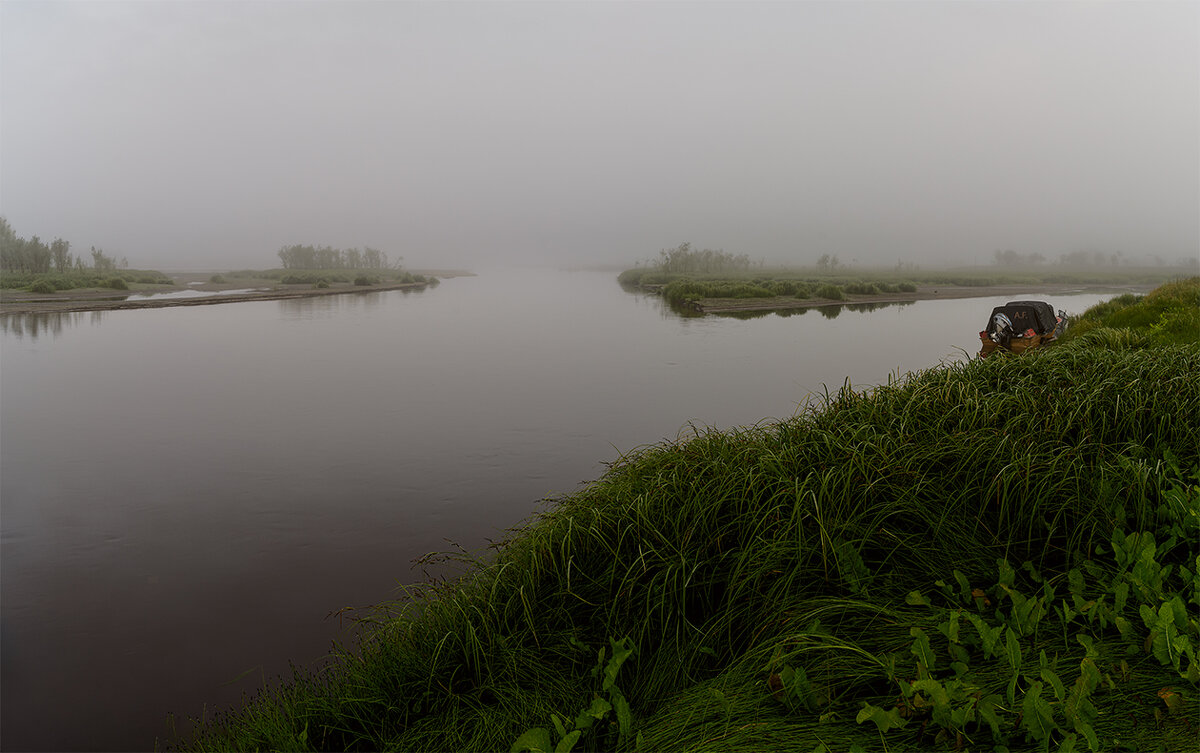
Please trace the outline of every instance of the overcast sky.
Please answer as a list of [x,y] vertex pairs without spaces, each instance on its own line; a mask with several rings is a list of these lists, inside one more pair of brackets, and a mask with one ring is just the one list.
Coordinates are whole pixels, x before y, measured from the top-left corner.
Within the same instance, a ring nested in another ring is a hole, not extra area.
[[310,2],[75,2],[0,0],[0,210],[19,235],[67,238],[77,253],[95,245],[135,267],[178,269],[274,266],[285,243],[378,247],[411,266],[490,266],[493,262],[634,263],[682,241],[774,262],[812,263],[822,252],[865,263],[988,262],[996,248],[1054,256],[1080,247],[1177,260],[1200,252],[1200,3],[1188,2]]

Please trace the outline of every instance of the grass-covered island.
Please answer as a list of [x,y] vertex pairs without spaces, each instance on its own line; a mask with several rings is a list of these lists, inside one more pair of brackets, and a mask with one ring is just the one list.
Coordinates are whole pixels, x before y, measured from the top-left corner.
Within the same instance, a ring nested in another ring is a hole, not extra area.
[[285,246],[276,253],[283,267],[263,270],[240,270],[223,273],[177,273],[169,275],[159,271],[130,269],[125,258],[118,259],[93,246],[90,251],[90,263],[71,252],[71,244],[60,238],[47,245],[37,236],[28,239],[18,236],[4,217],[0,217],[0,314],[33,315],[66,312],[204,305],[245,301],[285,299],[370,291],[419,289],[439,284],[438,277],[469,274],[461,271],[416,272],[389,261],[387,254],[372,247],[339,249],[328,246],[298,245]]
[[993,265],[954,268],[926,269],[902,262],[891,268],[861,268],[856,265],[842,265],[835,256],[823,255],[814,266],[769,268],[751,263],[748,257],[709,249],[698,250],[685,243],[674,249],[663,250],[658,258],[621,272],[617,279],[624,288],[660,295],[677,313],[688,314],[784,311],[824,306],[885,304],[931,299],[1016,295],[1039,291],[1045,294],[1098,290],[1146,292],[1162,282],[1200,273],[1200,264],[1180,261],[1178,265],[1132,266],[1119,260],[1078,253],[1066,254],[1053,264],[1038,256],[1029,257],[1011,252],[999,252]]
[[1073,337],[1039,352],[943,366],[864,392],[845,387],[803,416],[747,429],[711,432],[629,453],[596,482],[559,501],[458,582],[421,588],[365,628],[360,645],[209,723],[178,746],[190,750],[723,750],[851,751],[862,750],[1197,750],[1200,632],[1200,277],[1104,304],[1080,317]]

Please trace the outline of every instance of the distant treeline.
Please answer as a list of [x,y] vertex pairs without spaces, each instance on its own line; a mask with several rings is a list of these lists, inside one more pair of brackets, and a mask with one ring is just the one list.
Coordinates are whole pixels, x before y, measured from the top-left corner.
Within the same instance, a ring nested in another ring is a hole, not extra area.
[[28,275],[46,274],[52,272],[63,274],[88,271],[101,272],[111,272],[129,267],[124,257],[119,262],[94,246],[90,249],[91,263],[87,264],[83,258],[73,255],[68,241],[57,238],[48,245],[36,235],[28,239],[17,236],[6,218],[0,216],[0,271]]
[[741,271],[749,269],[751,261],[746,253],[735,255],[724,251],[707,249],[693,250],[690,243],[685,242],[675,248],[661,250],[656,265],[659,271],[666,273],[684,274]]
[[343,249],[337,249],[329,246],[291,245],[280,248],[278,254],[284,269],[295,270],[367,269],[378,270],[390,268],[387,253],[371,247]]

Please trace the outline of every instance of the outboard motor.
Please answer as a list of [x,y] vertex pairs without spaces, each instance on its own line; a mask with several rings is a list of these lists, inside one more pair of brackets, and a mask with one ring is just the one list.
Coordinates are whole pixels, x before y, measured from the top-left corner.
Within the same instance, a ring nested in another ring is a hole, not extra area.
[[993,318],[993,325],[989,334],[989,338],[996,344],[1006,347],[1013,335],[1013,326],[1009,317],[1002,313],[997,313]]

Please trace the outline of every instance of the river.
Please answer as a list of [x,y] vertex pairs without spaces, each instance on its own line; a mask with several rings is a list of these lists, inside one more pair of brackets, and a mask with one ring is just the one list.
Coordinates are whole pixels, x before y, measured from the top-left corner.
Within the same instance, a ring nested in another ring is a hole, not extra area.
[[[599,476],[621,453],[710,426],[725,428],[789,417],[824,390],[884,383],[894,375],[972,356],[995,298],[929,301],[865,311],[838,309],[752,318],[678,316],[657,298],[623,291],[609,272],[520,269],[449,279],[436,288],[182,308],[0,317],[0,745],[6,750],[148,750],[168,742],[168,718],[202,717],[289,673],[289,661],[308,667],[349,635],[344,607],[362,608],[395,597],[397,585],[423,578],[413,559],[457,545],[478,552],[557,496]],[[1108,294],[1049,297],[1051,304],[1077,314]]]

